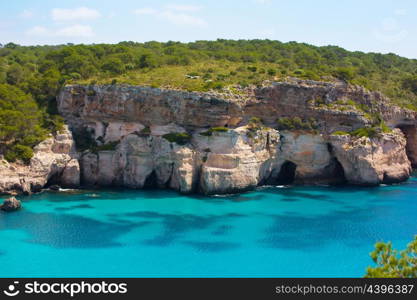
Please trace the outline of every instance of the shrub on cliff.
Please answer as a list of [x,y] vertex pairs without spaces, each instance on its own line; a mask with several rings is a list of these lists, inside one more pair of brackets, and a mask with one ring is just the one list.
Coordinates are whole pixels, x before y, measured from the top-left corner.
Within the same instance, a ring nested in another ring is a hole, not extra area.
[[265,126],[262,119],[258,117],[251,117],[248,122],[246,134],[246,137],[252,140],[252,142],[257,143],[261,141],[262,141],[262,132],[266,132],[272,129],[266,126]]
[[137,133],[138,136],[145,137],[149,137],[151,133],[151,130],[149,126],[144,127],[142,130],[141,130],[138,132]]
[[257,117],[253,117],[249,119],[247,129],[248,127],[248,131],[246,134],[248,138],[252,138],[256,135],[258,131],[264,128],[263,122],[261,118]]
[[268,75],[273,76],[275,76],[277,73],[277,71],[271,68],[267,70]]
[[118,141],[114,141],[114,142],[105,143],[105,144],[97,146],[95,146],[90,149],[92,151],[90,152],[96,153],[102,151],[112,151],[116,150],[116,148],[119,143]]
[[33,156],[33,151],[30,147],[23,145],[18,144],[12,147],[11,147],[7,150],[6,151],[4,156],[7,161],[12,162],[19,160],[23,161],[26,164],[28,164]]
[[380,125],[379,123],[379,128],[380,128],[382,132],[387,133],[392,132],[392,129],[387,125],[386,124],[384,120],[381,120]]
[[370,278],[417,278],[417,236],[415,236],[414,240],[409,244],[405,250],[401,251],[393,249],[391,243],[378,242],[375,246],[375,250],[370,255],[376,266],[374,267],[368,267],[365,277]]
[[210,130],[213,132],[228,132],[229,129],[226,127],[212,127]]
[[343,67],[339,67],[334,70],[333,74],[335,77],[344,81],[348,81],[352,80],[355,76],[355,71],[353,68]]
[[227,132],[229,129],[225,127],[213,127],[209,129],[206,131],[198,133],[203,136],[213,136],[211,135],[215,132]]
[[251,117],[248,122],[250,124],[258,126],[262,126],[263,124],[263,122],[261,118],[257,117]]
[[350,133],[352,136],[361,137],[367,137],[372,138],[378,135],[379,132],[377,128],[373,127],[363,127],[365,128],[360,128]]
[[184,145],[190,142],[192,137],[187,133],[171,133],[163,135],[163,138],[167,140],[171,143],[176,143],[179,145]]
[[357,137],[366,137],[371,138],[375,137],[380,133],[388,133],[392,131],[392,129],[386,125],[382,120],[379,125],[371,127],[364,127],[350,132],[340,131],[336,131],[331,134],[334,135],[349,135]]
[[349,132],[341,131],[336,131],[331,134],[335,136],[340,136],[349,135]]
[[402,82],[402,86],[407,89],[411,90],[414,94],[417,94],[417,75],[411,75],[413,76],[408,76],[403,79]]
[[312,130],[316,130],[318,127],[316,120],[312,118],[311,118],[307,120],[302,120],[301,118],[297,117],[291,118],[287,117],[283,117],[276,120],[278,130],[308,130],[308,131]]
[[211,89],[218,90],[222,90],[224,88],[224,84],[221,82],[217,81],[213,82],[215,81],[211,81],[207,82],[204,86],[204,89],[207,90],[213,90]]

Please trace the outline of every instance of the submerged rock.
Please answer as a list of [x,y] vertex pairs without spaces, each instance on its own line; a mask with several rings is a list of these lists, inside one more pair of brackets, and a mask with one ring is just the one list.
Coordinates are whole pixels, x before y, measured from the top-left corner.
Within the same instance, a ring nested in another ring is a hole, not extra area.
[[11,198],[6,199],[0,207],[1,210],[8,212],[19,210],[21,207],[21,202],[14,197],[9,197]]

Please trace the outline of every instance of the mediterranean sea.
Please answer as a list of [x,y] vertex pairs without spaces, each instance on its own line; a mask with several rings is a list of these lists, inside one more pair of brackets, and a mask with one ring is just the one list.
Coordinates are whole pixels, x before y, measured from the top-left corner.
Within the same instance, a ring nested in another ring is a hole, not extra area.
[[398,185],[374,187],[328,187],[310,186],[264,187],[252,192],[235,195],[207,197],[196,195],[181,195],[173,191],[163,190],[80,190],[61,192],[44,192],[36,195],[19,197],[24,209],[13,213],[0,212],[0,277],[363,277],[368,266],[373,265],[369,255],[377,241],[393,241],[394,247],[404,249],[417,233],[417,180],[414,176],[408,182]]

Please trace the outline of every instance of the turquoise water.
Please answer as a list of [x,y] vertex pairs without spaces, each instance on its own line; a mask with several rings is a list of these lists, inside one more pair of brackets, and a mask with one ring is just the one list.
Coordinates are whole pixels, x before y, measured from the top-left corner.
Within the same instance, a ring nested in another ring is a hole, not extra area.
[[44,193],[22,198],[24,209],[14,213],[0,213],[0,277],[219,277],[362,277],[367,266],[373,264],[368,255],[377,240],[392,240],[395,247],[404,248],[417,232],[417,179],[413,178],[405,184],[372,188],[338,187],[309,187],[263,188],[253,192],[238,195],[219,197],[185,196],[169,191],[139,191],[123,190],[85,191],[73,193]]

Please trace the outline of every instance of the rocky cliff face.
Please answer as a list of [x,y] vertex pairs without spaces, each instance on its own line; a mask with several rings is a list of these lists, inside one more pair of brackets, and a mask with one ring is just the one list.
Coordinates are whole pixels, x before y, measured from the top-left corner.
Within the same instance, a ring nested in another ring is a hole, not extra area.
[[411,164],[406,154],[406,140],[403,133],[398,129],[394,129],[392,133],[386,133],[381,135],[377,138],[370,139],[365,137],[352,139],[350,136],[331,136],[330,141],[332,148],[332,152],[341,164],[346,178],[349,183],[363,185],[375,185],[381,183],[397,183],[408,179],[411,173]]
[[[61,92],[58,99],[59,110],[66,120],[74,135],[90,143],[90,150],[74,153],[70,132],[47,140],[39,145],[29,167],[12,166],[4,162],[0,172],[11,174],[0,181],[1,190],[19,189],[25,191],[38,189],[47,183],[56,182],[66,186],[90,185],[95,186],[121,186],[134,188],[155,187],[171,188],[184,193],[199,192],[206,194],[229,193],[251,189],[262,184],[314,183],[347,183],[367,185],[405,181],[410,175],[412,163],[417,164],[416,112],[390,105],[390,100],[378,93],[369,92],[362,88],[341,83],[329,83],[293,80],[288,82],[277,82],[261,88],[241,90],[239,94],[197,93],[132,86],[66,86]],[[380,132],[371,138],[348,135],[332,135],[335,130],[351,131],[372,124],[371,115],[377,115],[395,130],[388,133]],[[316,130],[278,130],[276,119],[299,117],[304,120],[315,119]],[[185,140],[174,140],[167,136],[182,133]],[[254,117],[262,118],[263,124],[249,121]],[[218,126],[227,127],[215,130]]]
[[[98,145],[113,143],[115,147],[106,151],[84,152],[81,158],[82,182],[89,185],[122,186],[137,188],[149,186],[167,187],[183,192],[199,191],[206,194],[227,193],[250,189],[262,184],[301,183],[334,183],[343,182],[368,185],[397,182],[407,179],[411,171],[410,159],[415,159],[417,140],[415,136],[416,113],[390,104],[390,100],[378,93],[369,92],[362,88],[341,83],[328,83],[293,80],[289,82],[278,82],[262,88],[245,90],[238,94],[196,93],[131,86],[66,86],[59,97],[59,110],[74,131],[88,132]],[[380,133],[372,138],[343,135],[334,136],[330,133],[338,130],[351,131],[371,124],[370,114],[378,115],[393,128],[400,127],[389,133]],[[318,122],[316,131],[295,130],[291,131],[277,131],[276,119],[281,117],[300,117],[305,120],[313,118]],[[188,133],[191,139],[182,145],[167,140],[164,136],[170,133]],[[254,125],[248,121],[253,117],[260,117],[265,125]],[[228,130],[206,133],[209,128],[224,125]]]
[[268,178],[271,174],[272,166],[277,150],[276,146],[280,135],[274,130],[265,130],[256,134],[252,139],[247,136],[248,131],[244,126],[227,132],[214,133],[210,136],[203,136],[196,132],[189,143],[185,145],[180,145],[168,141],[162,135],[170,132],[172,126],[158,126],[147,135],[143,135],[135,133],[123,137],[114,151],[102,151],[84,154],[82,159],[83,181],[88,184],[125,186],[135,188],[142,188],[147,186],[168,187],[183,192],[201,191],[206,194],[231,192],[256,187],[259,182]]
[[1,158],[0,165],[0,193],[29,193],[39,191],[48,184],[59,184],[63,187],[79,187],[80,183],[80,176],[78,158],[71,132],[66,127],[62,132],[53,137],[50,137],[35,147],[33,156],[28,166],[20,163],[9,163],[5,160]]
[[377,92],[370,92],[361,87],[340,83],[330,83],[310,81],[294,80],[287,82],[276,82],[261,88],[242,90],[240,94],[187,92],[146,87],[110,85],[104,86],[84,86],[74,85],[65,87],[59,97],[59,110],[73,128],[87,127],[94,131],[95,136],[101,136],[107,141],[121,136],[145,126],[163,126],[175,124],[191,131],[200,128],[219,126],[226,126],[233,128],[247,124],[251,117],[260,117],[266,126],[274,128],[278,117],[300,117],[304,119],[315,118],[318,122],[320,133],[331,133],[337,130],[353,130],[368,125],[371,121],[360,107],[340,104],[341,101],[352,100],[358,104],[369,108],[368,113],[378,114],[392,127],[415,126],[417,122],[417,112],[390,105],[390,100]]

